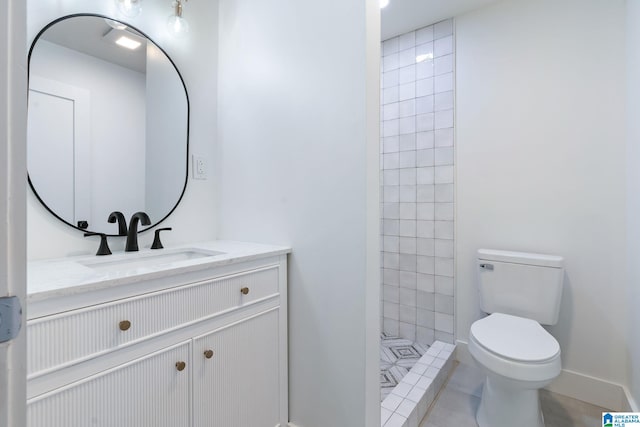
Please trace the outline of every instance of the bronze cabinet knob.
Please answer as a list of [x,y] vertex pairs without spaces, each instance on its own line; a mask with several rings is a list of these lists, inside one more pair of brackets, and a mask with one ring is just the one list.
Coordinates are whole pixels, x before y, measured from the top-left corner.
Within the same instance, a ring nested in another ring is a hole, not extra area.
[[119,329],[122,331],[127,331],[131,326],[131,322],[127,320],[122,320],[124,321],[119,322]]
[[186,367],[186,363],[182,361],[178,361],[180,362],[176,362],[176,369],[179,371],[183,371]]
[[249,288],[247,287],[242,287],[244,288],[240,288],[242,289],[240,290],[243,295],[247,295],[249,292]]
[[213,357],[214,353],[214,351],[209,349],[210,350],[206,350],[204,353],[205,358],[210,359]]

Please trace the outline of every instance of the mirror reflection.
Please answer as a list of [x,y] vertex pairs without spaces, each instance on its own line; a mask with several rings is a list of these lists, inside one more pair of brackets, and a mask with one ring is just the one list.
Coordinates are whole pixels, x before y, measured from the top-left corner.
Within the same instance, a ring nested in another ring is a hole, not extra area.
[[27,159],[30,184],[39,199],[51,213],[69,225],[88,231],[117,234],[117,225],[106,223],[111,211],[120,211],[128,218],[136,211],[145,211],[151,219],[152,226],[166,218],[178,204],[186,187],[189,107],[186,89],[180,75],[172,62],[160,48],[136,29],[116,21],[97,16],[84,15],[64,18],[47,26],[34,41],[29,60],[29,89]]

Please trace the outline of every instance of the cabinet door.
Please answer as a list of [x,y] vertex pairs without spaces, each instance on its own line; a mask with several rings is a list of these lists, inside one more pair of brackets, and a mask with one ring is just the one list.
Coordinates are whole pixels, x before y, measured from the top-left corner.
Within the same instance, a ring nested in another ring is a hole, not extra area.
[[194,339],[193,347],[194,355],[194,384],[193,391],[194,427],[275,427],[279,421],[279,358],[278,309],[273,309],[207,335]]
[[[177,427],[188,426],[190,422],[190,401],[191,367],[189,361],[190,342],[188,341],[151,354],[32,399],[28,403],[28,427],[140,427],[145,426],[164,427]],[[185,367],[177,364],[184,361]]]

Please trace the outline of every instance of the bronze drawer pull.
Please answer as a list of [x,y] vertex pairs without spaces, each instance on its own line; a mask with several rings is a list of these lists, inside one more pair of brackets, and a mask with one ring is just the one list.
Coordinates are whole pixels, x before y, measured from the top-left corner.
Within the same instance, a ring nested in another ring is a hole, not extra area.
[[119,329],[122,331],[127,331],[131,326],[131,322],[127,320],[122,320],[124,321],[119,322]]
[[206,350],[204,353],[205,358],[210,359],[213,357],[214,353],[214,351],[209,349],[210,350]]
[[178,361],[175,366],[178,371],[183,371],[185,369],[186,365],[186,363],[182,361]]
[[249,292],[249,288],[247,287],[242,287],[244,288],[240,288],[242,289],[240,290],[243,295],[247,295]]

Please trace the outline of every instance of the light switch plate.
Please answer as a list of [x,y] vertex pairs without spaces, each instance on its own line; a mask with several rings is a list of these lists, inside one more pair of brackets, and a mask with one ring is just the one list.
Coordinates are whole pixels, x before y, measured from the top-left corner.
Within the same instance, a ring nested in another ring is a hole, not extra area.
[[207,164],[205,159],[203,156],[193,155],[192,158],[192,163],[193,179],[203,180],[207,180]]

